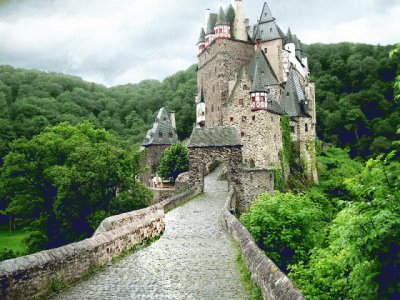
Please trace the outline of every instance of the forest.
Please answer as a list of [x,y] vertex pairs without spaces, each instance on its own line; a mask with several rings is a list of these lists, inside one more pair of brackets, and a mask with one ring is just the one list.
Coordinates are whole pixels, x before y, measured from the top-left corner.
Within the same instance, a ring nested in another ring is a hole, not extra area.
[[[395,46],[378,46],[362,44],[341,43],[328,45],[320,44],[304,45],[304,55],[310,59],[311,79],[316,85],[318,124],[318,163],[320,185],[311,185],[305,180],[291,186],[280,186],[280,192],[274,197],[262,194],[252,209],[241,218],[265,253],[279,265],[310,299],[389,299],[399,294],[400,263],[399,158],[397,153],[400,127],[400,79],[395,83],[400,69],[400,49],[389,55]],[[0,244],[9,230],[15,233],[15,240],[22,241],[14,247],[0,247],[0,260],[55,247],[88,237],[104,217],[147,206],[150,193],[134,179],[141,171],[138,146],[162,105],[176,112],[178,135],[182,141],[190,136],[195,120],[194,97],[196,93],[196,64],[161,81],[153,80],[109,88],[68,75],[21,69],[3,65],[0,69],[0,204]],[[280,234],[265,236],[265,232],[276,232]]]

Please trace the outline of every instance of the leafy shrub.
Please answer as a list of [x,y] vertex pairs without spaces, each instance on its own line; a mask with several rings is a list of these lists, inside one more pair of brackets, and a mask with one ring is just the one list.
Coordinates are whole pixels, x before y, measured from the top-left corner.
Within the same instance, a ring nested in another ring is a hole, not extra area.
[[252,235],[261,249],[265,251],[266,255],[272,259],[283,271],[287,271],[288,265],[302,261],[307,260],[309,252],[312,249],[323,240],[323,230],[326,224],[323,220],[324,215],[321,208],[311,201],[307,196],[288,193],[283,194],[278,192],[274,197],[267,194],[260,195],[255,203],[240,219]]

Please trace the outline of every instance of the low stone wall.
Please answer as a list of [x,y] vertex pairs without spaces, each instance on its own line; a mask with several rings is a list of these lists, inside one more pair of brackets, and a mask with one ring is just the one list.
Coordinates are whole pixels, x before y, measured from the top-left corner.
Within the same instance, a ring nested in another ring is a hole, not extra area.
[[32,299],[40,296],[47,292],[55,282],[66,284],[77,280],[89,272],[92,268],[105,265],[125,251],[131,249],[136,245],[140,244],[147,240],[161,235],[165,228],[164,213],[179,205],[195,195],[196,190],[191,190],[183,194],[178,195],[147,208],[107,218],[100,225],[94,235],[90,238],[58,248],[49,250],[18,258],[0,262],[0,299]]
[[231,189],[226,203],[222,213],[225,225],[228,231],[240,246],[243,257],[253,279],[261,289],[264,299],[273,300],[277,299],[286,300],[305,299],[301,293],[290,280],[264,253],[256,244],[251,235],[248,231],[232,213],[236,204],[236,196],[234,190]]

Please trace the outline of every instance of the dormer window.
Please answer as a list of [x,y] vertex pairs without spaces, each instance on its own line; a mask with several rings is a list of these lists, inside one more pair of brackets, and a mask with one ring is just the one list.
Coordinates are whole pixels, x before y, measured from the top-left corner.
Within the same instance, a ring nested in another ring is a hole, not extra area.
[[159,133],[159,137],[162,138],[163,137],[163,133],[160,131]]
[[171,132],[169,132],[169,138],[173,138],[173,133]]

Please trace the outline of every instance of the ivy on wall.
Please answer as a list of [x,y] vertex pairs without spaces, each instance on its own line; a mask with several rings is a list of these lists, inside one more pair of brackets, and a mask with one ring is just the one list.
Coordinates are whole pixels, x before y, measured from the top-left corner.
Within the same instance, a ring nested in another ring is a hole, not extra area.
[[281,154],[281,160],[282,168],[283,172],[286,172],[290,165],[291,159],[291,154],[292,150],[291,143],[290,122],[290,117],[286,115],[282,115],[280,121],[282,138],[282,142],[283,146]]

